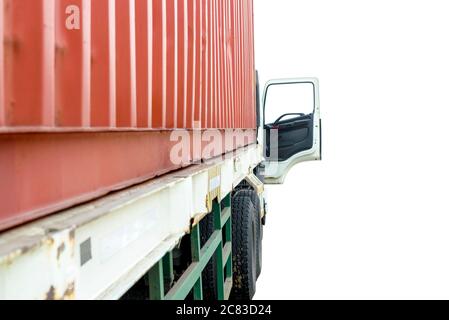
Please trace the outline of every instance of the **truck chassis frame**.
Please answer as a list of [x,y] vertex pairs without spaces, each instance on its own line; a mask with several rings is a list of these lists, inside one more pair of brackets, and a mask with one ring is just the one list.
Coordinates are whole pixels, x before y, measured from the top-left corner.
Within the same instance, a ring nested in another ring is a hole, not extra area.
[[222,204],[214,200],[213,207],[214,232],[205,245],[201,247],[200,242],[200,230],[199,225],[194,226],[190,235],[190,239],[192,262],[188,268],[167,294],[164,289],[174,283],[173,266],[173,254],[170,252],[149,271],[150,299],[155,300],[184,300],[193,291],[193,298],[196,300],[203,300],[203,296],[202,273],[215,254],[217,274],[216,280],[218,300],[225,300],[229,299],[231,293],[233,280],[232,275],[232,231],[231,195],[229,194],[222,200],[224,208],[222,210]]

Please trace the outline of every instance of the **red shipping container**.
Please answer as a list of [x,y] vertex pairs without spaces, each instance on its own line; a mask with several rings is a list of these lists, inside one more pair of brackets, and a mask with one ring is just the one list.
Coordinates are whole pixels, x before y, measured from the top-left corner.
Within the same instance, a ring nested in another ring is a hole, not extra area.
[[[8,228],[180,168],[170,160],[170,151],[175,143],[169,137],[174,130],[245,129],[253,133],[248,143],[255,142],[256,121],[253,10],[253,0],[0,0],[0,72],[0,231]],[[218,151],[216,155],[241,146],[234,145]],[[203,155],[191,154],[189,161],[197,160]]]

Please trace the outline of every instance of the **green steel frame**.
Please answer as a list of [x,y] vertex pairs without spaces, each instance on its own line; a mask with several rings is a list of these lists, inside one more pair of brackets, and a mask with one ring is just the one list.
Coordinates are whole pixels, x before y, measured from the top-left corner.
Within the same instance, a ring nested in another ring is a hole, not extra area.
[[212,212],[215,230],[209,239],[202,248],[200,244],[200,231],[199,224],[193,227],[190,235],[192,263],[180,278],[174,284],[173,261],[173,255],[171,251],[149,271],[149,287],[151,300],[185,300],[192,291],[194,300],[203,300],[202,279],[202,273],[214,255],[217,256],[215,260],[217,272],[217,294],[218,300],[225,300],[229,299],[231,293],[233,280],[232,275],[232,229],[231,196],[230,194],[220,203],[214,200]]

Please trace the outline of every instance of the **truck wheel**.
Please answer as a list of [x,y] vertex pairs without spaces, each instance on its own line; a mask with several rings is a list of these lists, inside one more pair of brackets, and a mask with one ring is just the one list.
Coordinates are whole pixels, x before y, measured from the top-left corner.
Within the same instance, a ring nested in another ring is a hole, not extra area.
[[[203,291],[203,296],[205,301],[214,301],[218,299],[217,292],[217,288],[216,279],[217,275],[216,264],[216,258],[214,254],[206,267],[203,271],[202,275]],[[214,232],[215,231],[214,224],[213,214],[208,214],[200,223],[200,242],[202,247],[204,246]]]
[[253,204],[255,209],[257,229],[256,240],[256,269],[257,279],[260,275],[262,270],[262,253],[263,227],[262,222],[260,216],[260,212],[261,208],[260,199],[258,195],[255,191],[251,190],[242,190],[237,193],[237,195],[246,197],[250,198]]
[[239,193],[234,196],[232,203],[232,225],[233,239],[232,243],[233,257],[233,289],[231,297],[234,300],[251,300],[254,296],[256,290],[257,272],[256,264],[257,256],[256,252],[257,250],[257,223],[255,207],[249,197]]

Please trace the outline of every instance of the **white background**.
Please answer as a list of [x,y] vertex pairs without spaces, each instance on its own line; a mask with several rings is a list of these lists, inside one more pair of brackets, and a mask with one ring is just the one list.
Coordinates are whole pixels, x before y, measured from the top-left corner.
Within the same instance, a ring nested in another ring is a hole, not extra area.
[[449,298],[449,145],[449,6],[446,1],[380,0],[373,1],[347,0],[255,0],[257,66],[262,83],[271,78],[306,76],[320,77],[323,127],[323,162],[305,163],[292,170],[284,186],[268,188],[270,205],[264,243],[264,269],[258,285],[257,299],[340,299]]

